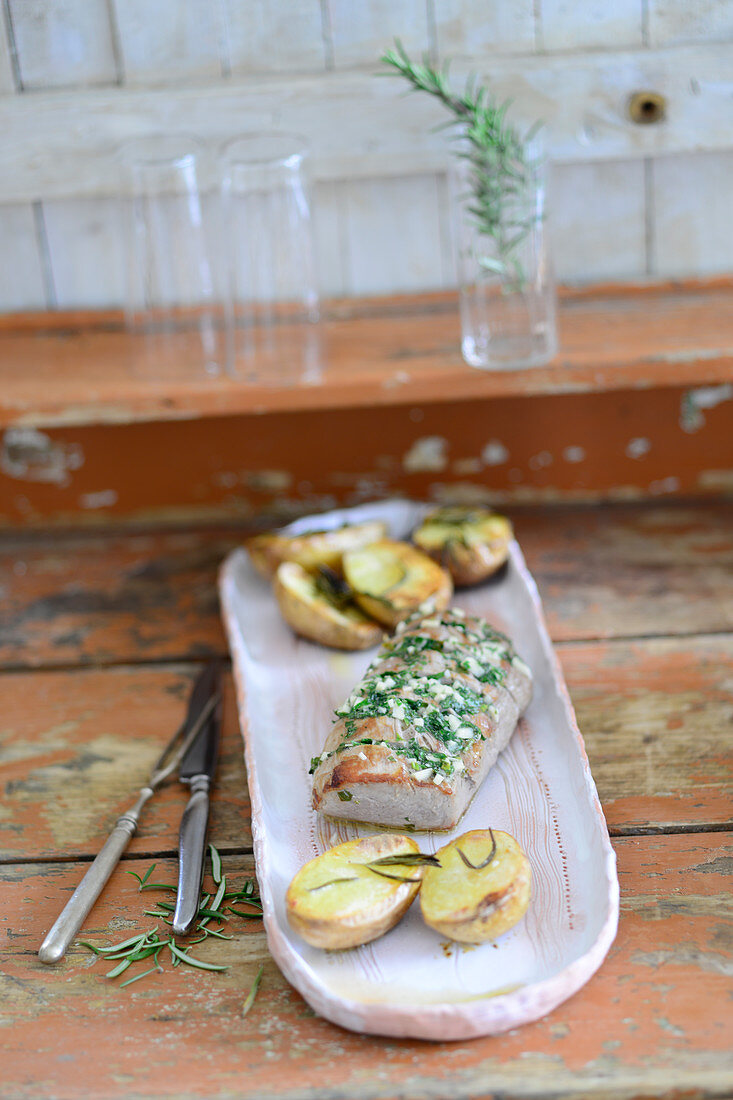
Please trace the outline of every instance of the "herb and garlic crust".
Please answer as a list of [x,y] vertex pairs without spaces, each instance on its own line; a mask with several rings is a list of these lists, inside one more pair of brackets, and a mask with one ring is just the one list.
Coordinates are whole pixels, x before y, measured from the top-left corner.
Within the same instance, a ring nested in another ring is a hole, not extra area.
[[337,719],[320,756],[312,760],[314,808],[329,816],[399,828],[448,829],[456,824],[501,751],[505,748],[532,695],[532,675],[507,638],[483,620],[455,609],[412,616],[383,647],[344,705],[336,711]]

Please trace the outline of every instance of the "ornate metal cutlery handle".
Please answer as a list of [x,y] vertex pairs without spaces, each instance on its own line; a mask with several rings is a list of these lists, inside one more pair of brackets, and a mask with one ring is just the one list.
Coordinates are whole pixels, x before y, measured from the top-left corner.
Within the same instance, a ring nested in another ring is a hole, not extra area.
[[113,830],[44,940],[38,952],[39,958],[44,964],[56,964],[62,959],[68,946],[76,935],[112,873],[131,838],[136,831],[141,810],[154,793],[153,787],[143,787],[137,801],[131,809],[119,817]]

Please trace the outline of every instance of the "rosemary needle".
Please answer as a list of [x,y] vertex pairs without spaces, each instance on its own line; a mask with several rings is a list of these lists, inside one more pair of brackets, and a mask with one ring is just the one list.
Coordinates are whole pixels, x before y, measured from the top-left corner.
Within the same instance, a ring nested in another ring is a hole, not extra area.
[[195,967],[201,969],[213,971],[222,971],[228,969],[228,965],[223,965],[208,963],[204,961],[196,959],[188,955],[185,950],[180,950],[171,939],[169,946],[171,953],[181,962]]
[[[200,939],[202,940],[210,936],[225,940],[233,940],[233,936],[224,934],[214,929],[206,927],[204,930],[204,935]],[[193,943],[200,942],[200,940],[192,941]]]
[[365,865],[371,869],[378,867],[409,866],[440,866],[439,859],[434,855],[426,854],[419,852],[405,852],[379,858]]
[[317,886],[310,888],[308,892],[316,892],[327,887],[334,885],[358,880],[358,876],[350,876],[348,877],[343,877],[329,880]]
[[264,965],[261,965],[248,994],[243,1004],[242,1013],[242,1017],[244,1017],[248,1014],[254,1003],[259,987],[264,969]]
[[141,942],[145,938],[146,934],[140,934],[127,940],[115,945],[111,945],[105,948],[99,948],[87,941],[79,941],[80,946],[85,946],[90,948],[96,955],[108,955],[113,952],[122,951]]
[[132,959],[126,958],[105,975],[109,978],[114,978],[118,976],[132,964]]
[[122,982],[120,988],[131,984],[155,972],[161,972],[162,968],[157,965],[128,979],[124,982]]
[[421,878],[407,877],[399,875],[395,875],[378,869],[378,868],[367,865],[368,869],[374,873],[384,878],[404,883],[413,883],[422,882]]
[[153,863],[143,877],[142,876],[141,885],[145,885],[151,875],[157,864]]
[[488,856],[480,864],[473,864],[460,848],[455,848],[462,861],[468,868],[475,870],[479,870],[483,869],[489,865],[495,857],[497,850],[497,843],[492,829],[488,829],[492,842],[492,847]]
[[155,868],[157,864],[153,863],[143,877],[142,877],[132,870],[125,871],[126,873],[137,879],[140,885],[139,889],[142,889]]
[[201,907],[198,912],[200,916],[204,918],[205,920],[216,919],[220,921],[228,921],[228,918],[219,911],[214,909]]
[[214,901],[210,907],[213,911],[217,911],[226,893],[226,876],[222,876]]
[[221,877],[221,858],[218,850],[210,843],[209,848],[211,858],[212,870],[212,876],[215,883],[219,884]]
[[225,900],[229,902],[236,902],[256,906],[261,909],[261,904],[259,899],[254,895],[253,891],[245,891],[230,892],[225,895]]
[[[200,935],[181,948],[170,933],[161,938],[158,925],[111,946],[100,947],[87,941],[78,941],[81,946],[87,946],[96,956],[117,964],[105,975],[112,979],[119,977],[132,965],[152,957],[153,966],[120,982],[121,988],[151,974],[165,972],[159,961],[159,954],[167,947],[174,968],[184,964],[198,969],[210,971],[225,971],[229,965],[210,963],[189,955],[190,947],[209,938],[231,941],[234,937],[207,926],[212,920],[222,923],[230,921],[224,910],[245,919],[261,919],[261,906],[253,880],[247,880],[241,889],[228,890],[226,877],[222,872],[221,857],[214,846],[210,845],[212,873],[217,889],[214,896],[208,893],[200,896],[196,930]],[[142,876],[134,871],[128,872],[137,880],[139,892],[155,889],[176,892],[176,886],[150,881],[157,864],[153,863]],[[143,911],[169,927],[172,922],[168,917],[175,906],[170,902],[159,900],[156,909]],[[261,968],[246,1002],[249,1008],[254,1000],[261,975]],[[225,903],[235,900],[254,911],[243,911]]]

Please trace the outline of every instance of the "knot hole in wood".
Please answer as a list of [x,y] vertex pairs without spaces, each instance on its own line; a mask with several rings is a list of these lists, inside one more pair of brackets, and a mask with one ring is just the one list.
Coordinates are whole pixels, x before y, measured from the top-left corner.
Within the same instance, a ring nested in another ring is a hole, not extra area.
[[634,123],[644,125],[652,124],[660,122],[666,117],[667,109],[667,100],[662,94],[652,91],[640,91],[631,95],[628,104],[628,115]]

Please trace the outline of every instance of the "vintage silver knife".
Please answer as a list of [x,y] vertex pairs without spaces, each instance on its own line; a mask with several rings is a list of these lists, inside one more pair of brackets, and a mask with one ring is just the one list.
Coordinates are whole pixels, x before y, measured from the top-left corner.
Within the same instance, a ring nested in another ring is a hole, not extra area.
[[88,915],[136,830],[141,812],[148,801],[170,776],[197,740],[205,731],[206,724],[219,704],[217,671],[212,664],[201,673],[194,687],[185,720],[173,736],[157,762],[146,785],[141,789],[134,805],[118,819],[110,835],[45,938],[38,952],[40,961],[47,964],[58,963]]
[[[190,747],[182,760],[179,774],[180,782],[190,784],[191,795],[182,817],[179,834],[179,867],[178,888],[172,927],[175,934],[184,935],[190,931],[198,914],[201,884],[203,875],[209,814],[209,791],[216,769],[218,754],[221,719],[221,707],[219,702],[211,712],[200,735]],[[201,685],[201,692],[207,691],[209,695],[219,695],[219,669],[212,665],[209,682]]]

